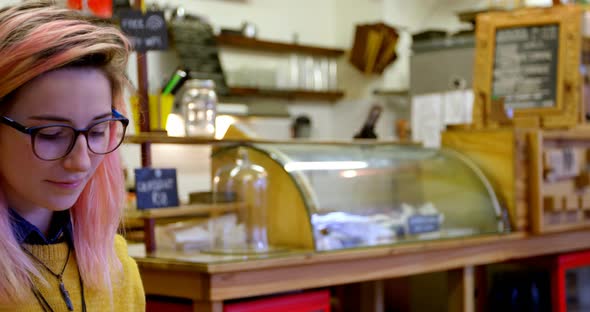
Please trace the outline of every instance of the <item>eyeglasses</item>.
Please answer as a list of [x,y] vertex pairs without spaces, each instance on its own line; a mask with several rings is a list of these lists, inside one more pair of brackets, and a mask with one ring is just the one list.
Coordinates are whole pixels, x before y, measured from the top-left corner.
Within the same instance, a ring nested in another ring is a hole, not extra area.
[[129,120],[114,109],[112,109],[113,118],[101,120],[83,129],[77,129],[68,125],[49,125],[30,127],[26,127],[10,118],[5,116],[0,116],[0,122],[30,136],[34,155],[41,159],[49,161],[64,158],[69,154],[75,145],[78,137],[81,134],[85,136],[88,148],[92,152],[96,154],[107,154],[112,152],[118,148],[122,143]]

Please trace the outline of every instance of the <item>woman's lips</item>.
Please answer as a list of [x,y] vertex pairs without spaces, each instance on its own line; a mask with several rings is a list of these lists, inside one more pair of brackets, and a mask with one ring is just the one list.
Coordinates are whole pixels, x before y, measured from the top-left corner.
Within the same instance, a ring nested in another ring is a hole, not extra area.
[[67,189],[75,189],[79,187],[83,182],[83,179],[79,179],[81,180],[77,180],[59,181],[47,180],[49,183],[60,188]]

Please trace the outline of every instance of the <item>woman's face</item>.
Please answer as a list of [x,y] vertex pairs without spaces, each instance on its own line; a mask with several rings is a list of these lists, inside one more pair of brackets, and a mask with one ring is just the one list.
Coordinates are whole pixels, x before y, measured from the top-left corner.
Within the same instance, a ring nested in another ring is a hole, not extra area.
[[[76,139],[75,146],[65,158],[51,161],[41,160],[33,153],[30,135],[22,133],[6,125],[0,125],[0,186],[6,194],[9,207],[21,212],[32,212],[40,208],[58,211],[71,208],[105,156],[89,152],[85,138],[82,134]],[[10,108],[4,115],[27,127],[55,124],[69,125],[79,129],[87,127],[97,120],[111,116],[111,89],[109,81],[101,70],[90,68],[66,68],[46,73],[29,82],[19,89],[9,104]]]

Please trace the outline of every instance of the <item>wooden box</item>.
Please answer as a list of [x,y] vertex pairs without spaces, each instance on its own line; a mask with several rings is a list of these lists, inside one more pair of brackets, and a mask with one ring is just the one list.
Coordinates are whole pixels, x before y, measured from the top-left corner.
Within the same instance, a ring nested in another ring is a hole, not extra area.
[[588,166],[590,158],[590,128],[580,127],[566,131],[530,129],[504,128],[481,130],[461,130],[444,132],[442,136],[443,146],[458,150],[474,161],[482,170],[492,184],[502,205],[508,212],[513,230],[521,231],[529,230],[535,233],[544,233],[590,227],[590,172]]
[[464,130],[447,131],[442,133],[442,143],[444,147],[455,149],[470,158],[484,173],[492,185],[500,202],[500,205],[506,209],[510,218],[512,230],[524,231],[529,228],[528,182],[528,173],[527,130],[510,128],[500,128],[498,129]]
[[536,157],[531,157],[530,202],[532,230],[537,233],[558,231],[590,227],[590,172],[588,167],[590,158],[590,128],[578,128],[573,130],[563,131],[535,131],[530,133],[530,153]]

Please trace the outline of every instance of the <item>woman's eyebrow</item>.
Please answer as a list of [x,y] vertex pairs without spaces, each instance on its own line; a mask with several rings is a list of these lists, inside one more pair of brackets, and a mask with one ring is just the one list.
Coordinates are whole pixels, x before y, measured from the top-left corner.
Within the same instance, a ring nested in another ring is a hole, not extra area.
[[[28,117],[28,119],[37,120],[49,121],[66,122],[71,122],[71,120],[70,119],[59,116],[53,115],[34,115],[36,116],[32,116]],[[108,112],[97,116],[93,118],[93,120],[97,120],[105,118],[110,117],[112,116],[112,112]]]

